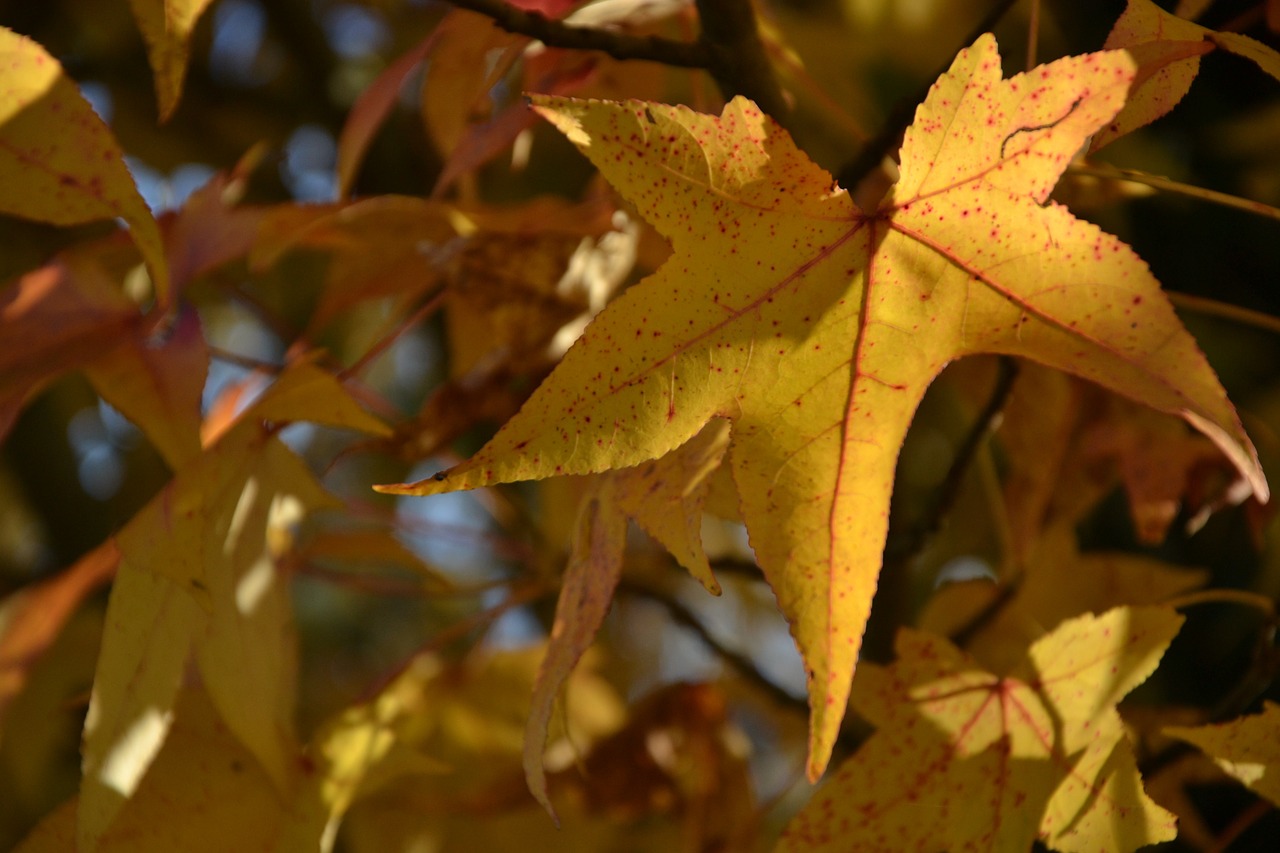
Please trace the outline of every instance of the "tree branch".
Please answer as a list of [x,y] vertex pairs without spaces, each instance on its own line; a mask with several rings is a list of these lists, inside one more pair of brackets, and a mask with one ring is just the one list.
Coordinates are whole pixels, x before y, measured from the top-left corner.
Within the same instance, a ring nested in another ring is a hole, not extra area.
[[709,71],[726,100],[740,94],[754,101],[764,112],[784,126],[790,111],[759,35],[755,13],[751,0],[696,0],[701,28],[700,42],[710,55]]
[[709,69],[712,59],[707,46],[699,42],[689,43],[653,36],[635,36],[611,30],[573,25],[549,18],[537,12],[528,12],[510,5],[503,0],[447,0],[451,5],[484,15],[505,31],[534,38],[551,47],[599,51],[619,60],[638,60],[655,62],[675,67]]
[[546,45],[558,48],[599,51],[619,60],[644,60],[676,67],[707,70],[716,82],[726,100],[739,94],[749,98],[779,123],[785,123],[789,109],[759,36],[752,0],[696,0],[702,30],[697,42],[684,42],[653,36],[636,36],[608,29],[572,25],[513,7],[503,0],[446,0],[451,4],[489,17],[502,30],[540,40]]
[[754,684],[784,707],[794,707],[808,712],[807,699],[793,695],[775,683],[761,672],[750,657],[727,647],[714,637],[693,611],[676,599],[644,585],[624,579],[619,583],[619,591],[655,602],[665,608],[675,623],[691,631],[712,651],[745,678]]
[[[838,185],[852,192],[865,177],[878,167],[884,158],[892,153],[902,134],[913,120],[918,105],[924,101],[934,81],[948,71],[954,58],[954,53],[948,56],[936,73],[930,75],[925,83],[909,96],[899,101],[876,136],[866,142],[851,162],[842,167],[836,176]],[[978,37],[992,29],[999,20],[1014,4],[1017,0],[999,0],[965,38],[957,51],[971,45]]]
[[[938,531],[957,498],[971,464],[1005,407],[1019,371],[1018,363],[1012,357],[1000,356],[998,374],[989,398],[960,445],[944,478],[919,520],[896,537],[891,536],[887,541],[875,601],[864,637],[863,653],[869,660],[886,662],[893,658],[893,643],[897,627],[906,623],[903,613],[907,605],[907,567]],[[971,633],[977,630],[983,620],[991,619],[1004,601],[976,616],[974,623],[962,629]]]

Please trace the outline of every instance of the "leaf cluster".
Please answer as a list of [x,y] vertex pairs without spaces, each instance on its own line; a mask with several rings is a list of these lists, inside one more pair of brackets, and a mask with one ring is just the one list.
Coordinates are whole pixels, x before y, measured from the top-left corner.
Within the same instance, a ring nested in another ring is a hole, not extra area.
[[[956,4],[985,17],[972,35],[876,2],[796,10],[736,0],[663,3],[469,0],[441,8],[388,0],[360,5],[131,0],[92,18],[57,3],[0,21],[0,621],[0,840],[28,853],[49,850],[1004,850],[1265,849],[1280,823],[1280,653],[1275,644],[1280,575],[1266,475],[1280,429],[1274,244],[1280,177],[1273,145],[1280,20],[1184,2],[1172,10],[1130,0],[1102,42],[1008,2]],[[895,114],[882,69],[932,85]],[[1202,126],[1206,166],[1177,163],[1190,128]],[[1005,45],[1026,41],[1025,72],[1008,73],[991,28]]]

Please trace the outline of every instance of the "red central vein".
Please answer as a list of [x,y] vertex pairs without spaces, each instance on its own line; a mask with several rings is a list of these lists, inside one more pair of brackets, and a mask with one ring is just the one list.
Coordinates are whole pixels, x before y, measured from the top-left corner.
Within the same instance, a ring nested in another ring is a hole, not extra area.
[[1092,336],[1081,329],[1072,326],[1029,303],[1024,297],[998,282],[985,271],[973,266],[955,255],[953,251],[943,246],[924,233],[915,230],[893,220],[889,220],[890,227],[936,252],[946,260],[973,278],[982,282],[1030,315],[1064,332],[1104,351],[1121,361],[1141,370],[1152,382],[1165,388],[1178,398],[1184,400],[1195,411],[1194,404],[1181,390],[1168,379],[1151,370],[1140,361],[1134,359],[1120,351],[1106,341]]
[[[874,253],[869,250],[876,245],[876,219],[868,219],[868,238],[867,265],[852,356],[850,360],[851,376],[844,414],[841,423],[841,437],[831,504],[828,514],[828,572],[835,561],[839,526],[837,520],[843,492],[842,488],[847,460],[847,429],[856,401],[861,372],[862,350],[868,328],[867,317],[870,296],[875,285],[874,270]],[[827,629],[825,633],[827,658],[831,660],[833,633],[830,628],[835,618],[834,608],[836,599],[829,590],[826,597],[827,613]]]

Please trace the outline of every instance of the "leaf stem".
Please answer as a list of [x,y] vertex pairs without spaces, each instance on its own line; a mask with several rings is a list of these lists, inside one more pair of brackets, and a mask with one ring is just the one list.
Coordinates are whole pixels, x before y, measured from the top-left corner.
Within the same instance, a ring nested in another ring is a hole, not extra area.
[[1280,220],[1280,209],[1263,203],[1220,192],[1191,185],[1132,169],[1123,169],[1102,163],[1075,163],[1067,167],[1068,174],[1088,175],[1110,180],[1137,183],[1161,190],[1248,212],[1269,218]]
[[443,305],[446,293],[442,291],[422,304],[415,312],[400,323],[389,333],[378,340],[352,365],[339,373],[339,378],[359,375],[407,331],[422,322],[437,311]]
[[1208,603],[1234,603],[1260,610],[1267,618],[1273,618],[1277,615],[1275,602],[1263,595],[1247,590],[1218,588],[1198,591],[1171,599],[1163,603],[1177,610]]
[[1254,310],[1208,298],[1172,291],[1166,291],[1166,295],[1175,306],[1201,314],[1231,320],[1242,324],[1256,327],[1280,335],[1280,318]]

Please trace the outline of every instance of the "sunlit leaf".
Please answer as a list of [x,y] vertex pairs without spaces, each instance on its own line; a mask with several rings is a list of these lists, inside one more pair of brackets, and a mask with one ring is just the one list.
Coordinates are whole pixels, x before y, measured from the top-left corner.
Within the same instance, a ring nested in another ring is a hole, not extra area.
[[124,164],[122,151],[112,134],[63,71],[59,63],[35,42],[0,26],[0,66],[5,70],[0,90],[0,211],[63,226],[116,218],[126,222],[150,272],[159,302],[168,300],[169,275],[159,228]]
[[1262,498],[1268,493],[1254,451],[1214,374],[1141,260],[1124,244],[1046,200],[1060,174],[1087,137],[1117,114],[1133,77],[1133,63],[1122,51],[1066,58],[1003,81],[994,39],[985,35],[935,84],[904,139],[900,179],[874,213],[864,213],[757,108],[738,98],[717,118],[666,105],[534,99],[540,112],[559,127],[673,244],[675,255],[657,273],[610,304],[516,417],[472,459],[429,480],[388,490],[423,495],[506,482],[632,466],[677,448],[715,416],[734,422],[729,457],[752,545],[806,662],[813,716],[808,774],[820,776],[834,743],[879,572],[895,464],[910,418],[929,383],[951,359],[986,351],[1021,355],[1082,376],[1152,407],[1183,416],[1227,454]]
[[905,628],[898,638],[896,663],[889,667],[861,667],[852,700],[854,707],[876,725],[878,731],[816,794],[788,827],[777,850],[935,850],[942,839],[950,850],[1025,850],[1036,837],[1056,850],[1124,851],[1175,837],[1174,818],[1147,798],[1114,704],[1149,675],[1182,623],[1181,616],[1162,608],[1116,608],[1101,616],[1072,619],[1032,645],[1012,677],[999,677],[986,671],[944,639]]

